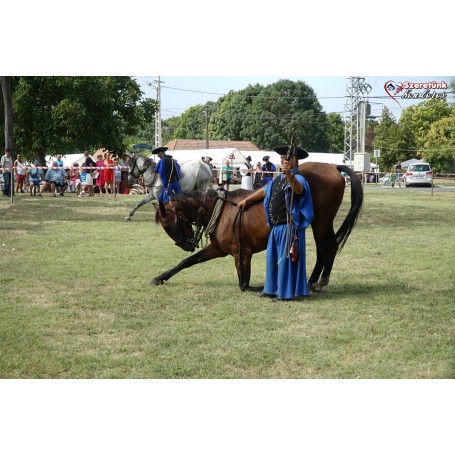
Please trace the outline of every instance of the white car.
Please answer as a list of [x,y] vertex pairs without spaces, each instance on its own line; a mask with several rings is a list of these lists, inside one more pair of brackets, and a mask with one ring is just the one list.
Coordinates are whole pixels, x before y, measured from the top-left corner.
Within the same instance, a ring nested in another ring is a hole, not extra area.
[[410,164],[405,175],[406,187],[413,185],[419,185],[432,186],[433,180],[433,175],[431,167],[428,163],[416,163],[414,164]]

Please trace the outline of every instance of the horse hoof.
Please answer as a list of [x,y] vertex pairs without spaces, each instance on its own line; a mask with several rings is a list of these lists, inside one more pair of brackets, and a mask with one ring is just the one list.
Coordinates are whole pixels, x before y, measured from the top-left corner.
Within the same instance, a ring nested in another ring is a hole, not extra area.
[[126,218],[125,216],[125,221],[131,221],[131,217],[127,216]]
[[163,285],[164,281],[156,278],[154,278],[150,283],[150,285],[155,286]]
[[311,291],[319,293],[323,291],[318,283],[309,283],[308,286]]

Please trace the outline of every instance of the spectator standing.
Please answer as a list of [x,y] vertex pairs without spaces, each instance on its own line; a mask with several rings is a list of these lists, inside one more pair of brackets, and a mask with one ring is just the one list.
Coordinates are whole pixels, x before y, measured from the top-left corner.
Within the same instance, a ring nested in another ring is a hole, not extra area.
[[114,167],[113,169],[114,164],[113,160],[112,160],[110,152],[105,152],[104,157],[104,170],[105,190],[106,194],[109,193],[109,188],[111,193],[113,193],[114,189]]
[[103,156],[102,154],[98,154],[97,157],[96,165],[98,174],[98,176],[96,180],[96,185],[98,188],[100,194],[101,194],[106,191],[105,190],[104,188],[105,184],[105,179],[104,168],[105,168]]
[[85,150],[84,155],[85,158],[83,166],[86,174],[85,177],[85,184],[84,188],[88,193],[89,196],[92,197],[94,196],[94,184],[93,173],[96,167],[96,163],[90,156],[89,152]]
[[24,194],[24,190],[23,187],[25,181],[26,175],[26,165],[22,162],[22,158],[21,155],[17,155],[14,164],[14,168],[16,183],[16,193],[20,192]]
[[221,171],[222,181],[226,186],[226,190],[229,191],[229,185],[232,179],[233,168],[232,167],[229,160],[226,160],[224,165],[222,167]]
[[12,155],[11,149],[5,148],[5,153],[0,160],[0,166],[3,172],[4,184],[4,188],[3,192],[5,197],[10,197],[11,185],[11,175],[13,166]]
[[47,171],[44,179],[47,181],[50,186],[52,193],[55,198],[57,190],[59,192],[60,196],[64,196],[64,192],[68,186],[66,181],[68,176],[66,172],[63,168],[58,166],[56,161],[54,161],[51,168]]
[[251,190],[253,189],[253,167],[251,164],[252,159],[251,156],[247,156],[245,162],[241,165],[240,170],[241,176],[242,174],[241,187],[242,189]]
[[114,184],[116,193],[119,194],[120,192],[120,188],[122,173],[122,168],[119,163],[119,160],[120,159],[116,158],[112,161],[114,161]]
[[36,190],[33,188],[36,187],[38,196],[41,196],[40,186],[42,182],[44,171],[39,165],[39,161],[35,159],[33,167],[31,165],[27,170],[28,178],[30,189],[30,196],[36,195]]
[[259,162],[257,162],[256,167],[254,171],[254,178],[253,189],[256,190],[262,187],[263,174],[262,172],[261,163]]
[[58,167],[64,169],[64,163],[62,159],[62,155],[60,154],[59,153],[56,157],[55,163],[56,162]]
[[276,166],[272,163],[268,160],[270,160],[270,156],[264,156],[263,158],[264,164],[261,169],[262,169],[263,173],[263,186],[265,186],[272,181],[272,180],[274,176],[274,172],[276,172]]

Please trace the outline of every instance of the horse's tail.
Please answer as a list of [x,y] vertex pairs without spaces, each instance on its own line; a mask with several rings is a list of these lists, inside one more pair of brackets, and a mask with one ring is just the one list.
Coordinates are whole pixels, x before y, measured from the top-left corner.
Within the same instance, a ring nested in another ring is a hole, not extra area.
[[355,172],[347,166],[343,165],[337,165],[336,167],[339,172],[343,172],[349,175],[351,183],[351,207],[345,219],[335,235],[338,243],[338,252],[341,251],[356,223],[360,215],[363,203],[363,188],[360,180]]

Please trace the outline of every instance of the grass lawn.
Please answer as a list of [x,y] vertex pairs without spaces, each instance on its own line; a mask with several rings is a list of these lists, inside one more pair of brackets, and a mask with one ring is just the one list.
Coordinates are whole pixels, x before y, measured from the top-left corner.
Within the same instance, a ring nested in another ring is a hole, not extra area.
[[[365,191],[365,203],[361,218],[342,252],[336,259],[331,281],[322,294],[313,294],[306,300],[276,303],[259,299],[252,293],[240,293],[232,257],[219,259],[182,271],[162,286],[153,287],[148,284],[152,278],[175,265],[186,256],[154,221],[155,210],[151,204],[138,211],[131,223],[123,221],[127,213],[142,196],[78,198],[73,195],[54,198],[47,194],[41,198],[18,194],[13,205],[4,200],[0,200],[0,378],[455,378],[455,194],[406,191]],[[252,285],[262,285],[265,269],[265,252],[253,257]],[[315,261],[314,244],[310,228],[307,232],[307,267],[310,274]],[[346,215],[349,198],[347,193],[339,215]]]

